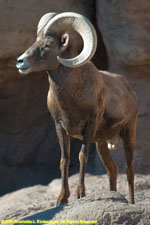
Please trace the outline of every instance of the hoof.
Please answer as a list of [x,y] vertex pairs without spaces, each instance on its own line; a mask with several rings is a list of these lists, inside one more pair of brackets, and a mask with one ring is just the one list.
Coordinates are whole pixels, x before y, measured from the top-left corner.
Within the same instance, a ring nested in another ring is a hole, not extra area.
[[63,206],[61,205],[65,205],[69,202],[67,201],[69,200],[65,199],[58,198],[56,203],[56,207]]
[[67,192],[65,189],[62,189],[56,203],[56,207],[57,206],[63,205],[68,203],[68,199],[70,195],[70,192],[68,188]]
[[78,199],[82,198],[86,196],[85,191],[85,187],[83,186],[79,186],[78,184],[76,191],[76,198]]

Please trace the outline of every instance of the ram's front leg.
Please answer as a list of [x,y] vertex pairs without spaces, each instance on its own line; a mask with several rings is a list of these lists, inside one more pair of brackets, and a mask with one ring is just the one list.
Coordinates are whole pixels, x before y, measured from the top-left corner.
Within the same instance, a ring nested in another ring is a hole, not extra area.
[[79,179],[79,180],[76,191],[76,196],[78,199],[85,196],[85,186],[84,181],[86,165],[87,164],[88,156],[89,149],[92,143],[92,140],[94,136],[95,132],[95,123],[96,122],[92,121],[90,122],[89,122],[85,130],[84,134],[84,138],[79,155],[80,166]]
[[68,182],[69,162],[70,164],[70,138],[66,133],[64,129],[62,128],[61,124],[57,123],[55,123],[56,127],[56,130],[58,137],[61,150],[61,158],[60,162],[61,176],[61,190],[59,196],[57,200],[57,205],[58,205],[69,202],[68,201],[68,200],[70,193]]

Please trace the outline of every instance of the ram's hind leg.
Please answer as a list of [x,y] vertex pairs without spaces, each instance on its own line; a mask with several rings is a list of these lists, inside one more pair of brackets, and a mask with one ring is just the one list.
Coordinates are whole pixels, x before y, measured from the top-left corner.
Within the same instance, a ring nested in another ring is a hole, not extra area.
[[100,144],[102,143],[96,143],[97,149],[97,151],[107,171],[107,174],[109,178],[110,188],[111,191],[117,191],[117,180],[118,170],[117,166],[114,162],[111,156],[110,151],[107,146],[107,144],[105,141],[104,143]]
[[134,179],[133,162],[133,157],[134,151],[136,144],[136,120],[135,123],[131,125],[126,126],[121,132],[121,136],[123,140],[125,153],[127,166],[126,170],[128,183],[129,193],[129,202],[133,204],[134,204]]

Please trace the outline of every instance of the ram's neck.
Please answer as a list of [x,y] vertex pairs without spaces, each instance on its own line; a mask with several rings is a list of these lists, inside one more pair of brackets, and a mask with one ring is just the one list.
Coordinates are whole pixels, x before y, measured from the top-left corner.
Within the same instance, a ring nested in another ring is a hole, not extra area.
[[64,82],[69,82],[67,81],[71,80],[70,78],[74,76],[75,72],[74,74],[74,70],[76,70],[76,68],[74,68],[64,67],[64,66],[60,64],[57,68],[56,70],[49,70],[48,73],[49,81],[52,85],[52,83],[56,85],[61,85],[61,87]]
[[89,62],[84,65],[79,67],[74,68],[64,67],[64,66],[60,64],[57,69],[58,70],[48,71],[50,86],[50,87],[56,90],[60,89],[60,91],[67,92],[69,89],[71,93],[72,89],[75,89],[79,92],[84,91],[82,92],[87,91],[87,92],[90,91],[85,89],[90,89],[88,88],[95,90],[95,88],[99,87],[99,88],[103,85],[103,81],[100,73],[93,64],[92,62]]

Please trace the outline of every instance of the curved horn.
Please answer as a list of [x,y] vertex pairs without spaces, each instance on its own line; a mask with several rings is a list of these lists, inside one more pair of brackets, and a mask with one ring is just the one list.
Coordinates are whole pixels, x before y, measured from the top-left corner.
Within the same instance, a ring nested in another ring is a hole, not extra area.
[[56,15],[58,14],[55,13],[48,13],[44,15],[43,15],[40,20],[37,27],[37,34],[41,31],[44,26],[46,26],[49,21]]
[[83,49],[79,55],[71,59],[66,59],[62,58],[59,56],[57,57],[60,63],[68,67],[75,67],[80,66],[84,64],[92,58],[96,50],[97,44],[97,37],[95,29],[89,20],[85,17],[79,14],[70,12],[68,13],[69,12],[65,13],[62,13],[57,15],[49,21],[44,30],[45,35],[48,31],[52,31],[58,33],[62,31],[66,31],[73,29],[79,33],[83,39],[84,45]]

